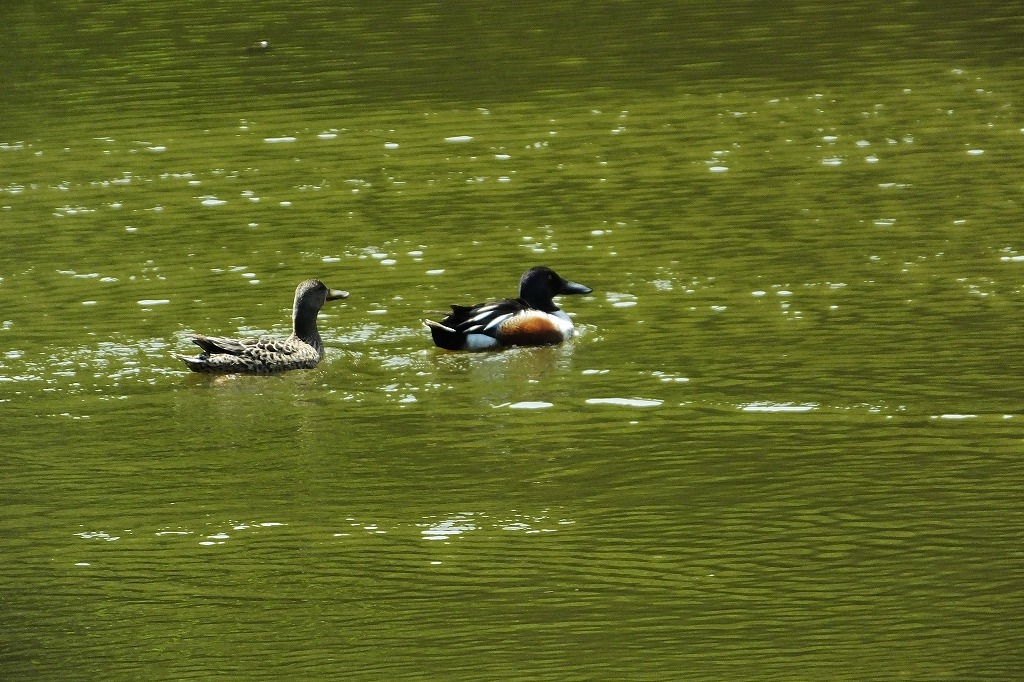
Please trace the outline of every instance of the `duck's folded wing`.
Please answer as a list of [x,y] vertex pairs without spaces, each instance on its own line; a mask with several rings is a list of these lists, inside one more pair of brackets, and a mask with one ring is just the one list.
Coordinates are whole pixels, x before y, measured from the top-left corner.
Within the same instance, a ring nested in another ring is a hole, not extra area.
[[238,356],[256,353],[260,354],[269,353],[287,356],[296,352],[297,346],[286,339],[268,337],[237,339],[225,337],[214,337],[197,335],[192,338],[193,343],[199,346],[207,353],[213,355],[220,354]]
[[473,307],[453,306],[453,313],[445,320],[445,324],[464,334],[481,334],[494,335],[501,324],[510,318],[528,308],[527,304],[519,299],[505,299],[497,302],[481,304]]
[[218,354],[239,355],[245,352],[246,348],[251,347],[255,340],[244,339],[235,339],[224,337],[213,337],[201,335],[192,336],[192,342],[199,346],[202,350],[209,354]]
[[288,339],[264,337],[257,340],[252,346],[260,352],[286,356],[296,353],[300,348],[297,344]]

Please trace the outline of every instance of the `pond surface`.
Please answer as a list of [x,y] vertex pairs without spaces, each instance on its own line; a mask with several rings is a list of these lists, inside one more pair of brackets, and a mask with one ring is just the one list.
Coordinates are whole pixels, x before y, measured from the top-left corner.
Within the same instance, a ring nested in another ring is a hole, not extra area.
[[[7,9],[0,63],[0,462],[0,673],[6,679],[382,679],[525,680],[1016,679],[1024,666],[1024,512],[1021,507],[1024,243],[1021,11],[993,3],[797,3],[776,9],[748,1],[710,5],[526,2],[504,8],[419,2],[375,9],[296,2],[131,2],[90,7],[23,4]],[[470,355],[435,350],[421,321],[450,306],[512,295],[525,268],[543,263],[595,292],[561,299],[581,333],[565,346]],[[191,375],[171,353],[189,351],[188,334],[287,334],[294,285],[312,276],[353,294],[319,316],[328,358],[315,370],[268,377]]]

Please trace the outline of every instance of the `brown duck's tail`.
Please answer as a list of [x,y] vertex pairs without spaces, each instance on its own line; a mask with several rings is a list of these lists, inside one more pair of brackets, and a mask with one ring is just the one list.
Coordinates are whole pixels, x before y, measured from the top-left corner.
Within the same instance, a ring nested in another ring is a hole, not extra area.
[[203,355],[197,356],[188,356],[175,353],[170,353],[171,356],[181,361],[193,372],[203,372],[208,371],[206,359]]

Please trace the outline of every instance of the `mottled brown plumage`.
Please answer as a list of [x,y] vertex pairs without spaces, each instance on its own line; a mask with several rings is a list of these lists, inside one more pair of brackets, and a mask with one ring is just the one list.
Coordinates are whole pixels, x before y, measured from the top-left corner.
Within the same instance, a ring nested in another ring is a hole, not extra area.
[[307,369],[315,367],[324,357],[324,349],[316,324],[318,314],[323,305],[328,301],[348,298],[348,292],[328,289],[320,280],[312,279],[300,283],[296,289],[293,310],[293,333],[285,339],[270,337],[240,339],[195,335],[190,339],[204,351],[198,356],[174,355],[193,371],[207,373],[233,373],[268,374],[297,369]]

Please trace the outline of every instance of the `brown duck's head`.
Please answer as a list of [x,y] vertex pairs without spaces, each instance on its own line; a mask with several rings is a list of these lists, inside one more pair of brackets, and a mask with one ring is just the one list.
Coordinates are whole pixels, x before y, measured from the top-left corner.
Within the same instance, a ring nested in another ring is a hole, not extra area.
[[327,301],[338,300],[348,298],[350,294],[346,291],[330,289],[318,279],[310,279],[299,284],[296,289],[294,303],[294,312],[297,317],[301,313],[315,315]]

